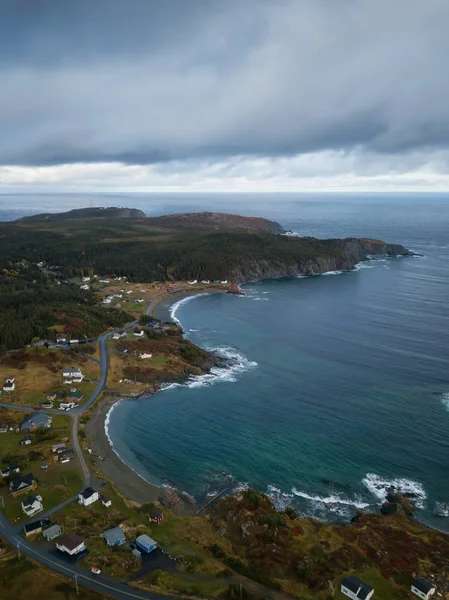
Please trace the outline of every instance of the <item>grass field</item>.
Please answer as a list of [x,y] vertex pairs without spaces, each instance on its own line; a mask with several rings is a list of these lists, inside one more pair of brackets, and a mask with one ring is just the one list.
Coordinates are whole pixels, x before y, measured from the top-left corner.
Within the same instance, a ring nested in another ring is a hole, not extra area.
[[[38,405],[46,399],[47,394],[55,391],[66,394],[69,390],[69,386],[63,384],[62,370],[66,367],[80,367],[86,378],[98,379],[100,375],[100,366],[96,363],[69,350],[59,349],[34,348],[24,351],[5,353],[0,358],[0,384],[8,377],[15,377],[15,383],[16,389],[12,392],[3,392],[1,398],[3,402],[27,406],[33,406]],[[84,386],[86,391],[85,400],[88,392],[92,393],[94,386],[84,383],[80,386],[76,384],[72,387],[80,388]]]
[[[64,442],[70,445],[70,425],[68,417],[56,415],[52,417],[52,428],[43,434],[35,433],[31,434],[33,444],[23,447],[19,443],[25,434],[10,432],[1,435],[0,442],[2,465],[17,464],[21,467],[20,476],[31,472],[39,483],[35,493],[42,496],[44,509],[46,511],[82,490],[83,481],[77,460],[62,464],[54,461],[54,456],[51,451],[51,447],[57,443]],[[21,523],[30,520],[21,509],[21,502],[27,494],[14,498],[10,495],[7,482],[0,478],[0,495],[3,499],[4,506],[0,506],[0,509],[11,522]],[[48,465],[42,470],[41,465]]]
[[84,600],[104,600],[108,597],[90,590],[80,585],[80,594],[77,596],[76,587],[74,581],[63,577],[39,565],[24,557],[18,558],[16,549],[9,546],[0,539],[0,600],[15,600],[25,597],[29,600],[73,600],[82,598]]

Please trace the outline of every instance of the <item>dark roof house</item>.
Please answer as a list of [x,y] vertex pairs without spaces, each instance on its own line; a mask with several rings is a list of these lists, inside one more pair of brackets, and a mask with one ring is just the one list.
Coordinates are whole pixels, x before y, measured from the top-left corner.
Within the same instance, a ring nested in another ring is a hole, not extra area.
[[430,597],[433,596],[436,590],[435,586],[431,583],[421,578],[417,578],[412,581],[411,588],[412,593],[419,597],[423,600],[429,600]]
[[13,479],[10,483],[9,487],[13,496],[15,496],[32,491],[37,487],[36,481],[32,473]]
[[164,518],[164,514],[161,510],[155,509],[151,511],[149,515],[149,519],[150,521],[155,523],[160,524],[162,523]]
[[38,533],[42,530],[42,524],[40,520],[32,523],[28,523],[28,524],[24,526],[24,530],[25,536],[28,536],[33,534]]
[[348,576],[343,579],[341,583],[341,592],[354,600],[369,600],[374,593],[374,589],[370,586],[364,582],[353,576]]

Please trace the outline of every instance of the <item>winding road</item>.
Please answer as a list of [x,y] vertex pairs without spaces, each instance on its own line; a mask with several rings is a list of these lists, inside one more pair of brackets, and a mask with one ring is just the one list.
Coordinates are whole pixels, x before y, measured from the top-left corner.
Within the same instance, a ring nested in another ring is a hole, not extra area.
[[[66,561],[21,537],[19,533],[23,528],[23,523],[19,526],[11,524],[0,512],[0,536],[22,553],[37,562],[65,576],[76,579],[78,583],[101,593],[120,599],[165,600],[170,597],[147,592],[140,592],[131,588],[124,584],[102,575],[98,576],[92,574],[88,570]],[[92,484],[92,477],[83,452],[80,445],[78,434],[79,418],[95,401],[105,388],[108,370],[108,366],[106,342],[109,336],[113,335],[117,330],[106,333],[92,341],[100,343],[100,361],[88,355],[83,355],[92,360],[99,363],[101,368],[101,375],[95,390],[86,402],[78,408],[70,410],[68,415],[72,420],[71,432],[73,448],[77,455],[82,469],[85,487]],[[50,516],[71,502],[76,500],[77,496],[68,499],[39,517],[44,518]],[[0,407],[24,411],[30,407],[4,403],[0,403]],[[167,294],[163,294],[151,300],[145,314],[149,315],[156,302]],[[134,327],[138,321],[132,321],[120,329],[128,329]],[[43,412],[50,414],[61,414],[60,411],[48,410]]]

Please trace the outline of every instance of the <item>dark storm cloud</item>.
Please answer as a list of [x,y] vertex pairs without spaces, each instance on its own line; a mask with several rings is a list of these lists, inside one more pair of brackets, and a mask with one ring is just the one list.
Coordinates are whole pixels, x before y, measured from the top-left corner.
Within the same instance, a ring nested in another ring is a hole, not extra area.
[[373,0],[211,0],[0,0],[0,164],[35,165],[119,160],[131,164],[245,155],[272,156],[340,149],[391,154],[433,147],[449,146],[449,82],[447,60],[449,53],[449,1],[431,0],[424,2]]

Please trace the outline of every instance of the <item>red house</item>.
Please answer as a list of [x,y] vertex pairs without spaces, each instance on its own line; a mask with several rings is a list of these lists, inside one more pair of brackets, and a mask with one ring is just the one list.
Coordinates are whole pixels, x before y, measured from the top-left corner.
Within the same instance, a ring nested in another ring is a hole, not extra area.
[[162,524],[162,523],[164,519],[164,515],[162,511],[160,510],[155,509],[150,512],[149,518],[150,522],[152,522],[158,524]]

